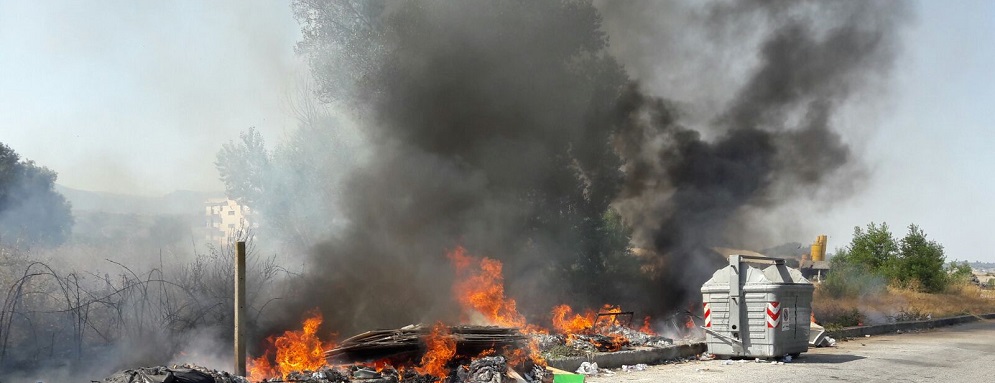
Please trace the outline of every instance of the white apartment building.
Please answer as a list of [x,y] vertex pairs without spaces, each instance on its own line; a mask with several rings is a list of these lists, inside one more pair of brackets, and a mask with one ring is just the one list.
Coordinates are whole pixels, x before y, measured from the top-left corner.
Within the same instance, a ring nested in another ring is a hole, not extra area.
[[253,214],[250,208],[228,198],[221,198],[217,199],[211,199],[205,202],[205,239],[213,243],[223,245],[230,239],[241,233],[245,233],[250,229],[257,227],[258,223],[253,221]]

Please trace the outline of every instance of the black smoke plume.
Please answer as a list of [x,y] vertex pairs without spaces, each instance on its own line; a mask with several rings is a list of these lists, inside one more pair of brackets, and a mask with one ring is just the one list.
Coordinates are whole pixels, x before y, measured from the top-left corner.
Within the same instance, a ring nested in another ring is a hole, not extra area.
[[751,2],[718,5],[707,10],[708,20],[703,25],[721,29],[740,23],[747,17],[768,29],[758,46],[758,63],[724,108],[717,110],[704,130],[716,134],[715,139],[705,139],[700,132],[680,125],[680,111],[670,102],[643,94],[634,85],[621,97],[616,147],[625,164],[625,180],[615,205],[633,229],[633,244],[646,249],[654,269],[657,301],[676,305],[694,292],[723,261],[712,249],[717,246],[741,246],[749,240],[737,236],[744,231],[736,226],[754,224],[751,212],[805,197],[827,186],[827,179],[846,171],[846,177],[860,177],[859,168],[853,168],[854,154],[833,127],[833,116],[875,76],[888,72],[895,54],[897,13],[893,6],[876,3],[791,4],[779,2]]
[[744,222],[744,208],[773,206],[822,187],[827,175],[849,166],[855,156],[832,126],[834,113],[860,91],[867,77],[886,73],[894,55],[896,21],[889,15],[891,4],[754,2],[710,5],[700,23],[689,27],[728,39],[730,25],[758,29],[757,62],[747,77],[724,87],[735,96],[707,119],[706,134],[681,124],[683,105],[647,94],[609,52],[610,45],[599,10],[585,1],[542,2],[516,1],[323,2],[300,0],[293,4],[305,36],[298,49],[309,59],[323,99],[353,112],[364,129],[373,154],[349,176],[342,206],[348,227],[314,249],[306,275],[297,281],[299,294],[283,307],[289,321],[296,322],[307,308],[320,306],[332,327],[343,332],[441,319],[454,319],[458,313],[451,295],[452,274],[444,253],[461,243],[472,253],[504,261],[507,291],[534,320],[559,303],[594,306],[610,302],[653,313],[665,313],[684,303],[709,272],[709,247],[738,244],[733,224]]

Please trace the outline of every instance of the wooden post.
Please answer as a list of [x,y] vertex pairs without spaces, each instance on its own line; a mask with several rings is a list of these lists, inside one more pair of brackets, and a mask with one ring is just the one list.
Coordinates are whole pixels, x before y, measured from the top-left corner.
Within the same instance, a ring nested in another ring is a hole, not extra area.
[[234,332],[235,374],[239,376],[246,376],[246,350],[245,327],[245,267],[246,252],[244,241],[239,241],[236,245],[235,284],[234,319]]

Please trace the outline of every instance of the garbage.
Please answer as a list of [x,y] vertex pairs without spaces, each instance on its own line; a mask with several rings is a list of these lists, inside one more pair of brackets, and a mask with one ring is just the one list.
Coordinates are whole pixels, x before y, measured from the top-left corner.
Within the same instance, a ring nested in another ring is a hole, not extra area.
[[599,372],[598,366],[596,362],[583,362],[580,366],[576,371],[576,373],[586,375],[595,375]]
[[225,372],[221,372],[200,367],[187,365],[167,367],[163,366],[138,368],[119,371],[101,381],[103,383],[172,383],[176,382],[191,383],[249,383],[245,378],[231,375]]
[[[298,371],[289,373],[284,381],[300,382],[329,383],[347,383],[350,381],[349,377],[341,372],[327,367],[324,367],[317,371]],[[362,367],[357,367],[353,371],[352,376],[361,376],[361,374],[355,374]],[[374,378],[382,378],[383,374],[372,372],[375,374]]]
[[790,355],[786,355],[782,358],[783,362],[787,363],[792,361],[792,356]]
[[837,341],[833,338],[826,336],[820,343],[820,344],[816,346],[820,347],[835,347],[837,343]]
[[644,371],[648,368],[648,364],[638,364],[634,365],[622,365],[621,369],[622,369],[623,372]]
[[731,360],[726,360],[721,363],[724,365],[732,365],[733,363],[733,361]]
[[382,376],[376,371],[365,367],[361,367],[353,371],[353,377],[359,379],[369,379],[378,378]]
[[501,382],[507,367],[505,358],[502,356],[496,356],[492,357],[485,357],[477,359],[471,362],[469,369],[469,375],[466,381],[475,382]]

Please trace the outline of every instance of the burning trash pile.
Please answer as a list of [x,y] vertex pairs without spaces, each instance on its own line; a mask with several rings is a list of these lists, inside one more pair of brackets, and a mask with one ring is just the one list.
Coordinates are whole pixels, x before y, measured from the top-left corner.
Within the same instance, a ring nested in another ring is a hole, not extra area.
[[271,346],[262,356],[248,359],[248,380],[254,382],[358,382],[371,383],[490,382],[513,381],[534,383],[552,381],[552,374],[547,371],[545,358],[551,356],[581,355],[591,352],[609,352],[638,346],[663,347],[672,345],[672,340],[658,335],[651,329],[649,317],[645,318],[640,329],[632,328],[633,312],[627,312],[616,306],[606,305],[598,311],[588,310],[581,314],[566,305],[556,306],[551,313],[551,330],[528,322],[517,310],[515,300],[505,297],[501,261],[470,256],[463,247],[458,247],[447,254],[457,276],[453,292],[462,309],[462,325],[411,325],[398,329],[368,331],[336,343],[323,342],[317,335],[323,318],[319,312],[310,313],[300,331],[287,331],[283,335],[269,339]]
[[583,315],[573,313],[572,308],[567,305],[561,305],[554,308],[552,312],[552,319],[553,327],[557,334],[545,334],[540,336],[542,350],[551,350],[563,346],[570,350],[585,352],[606,352],[617,351],[627,347],[637,347],[641,346],[662,347],[673,345],[673,339],[660,336],[651,328],[649,316],[645,318],[642,327],[638,330],[631,327],[633,312],[623,312],[620,307],[607,305],[597,312],[589,310]]
[[245,378],[232,375],[226,372],[214,370],[199,366],[189,365],[167,367],[163,366],[123,370],[113,374],[100,382],[105,383],[227,383],[248,383]]

